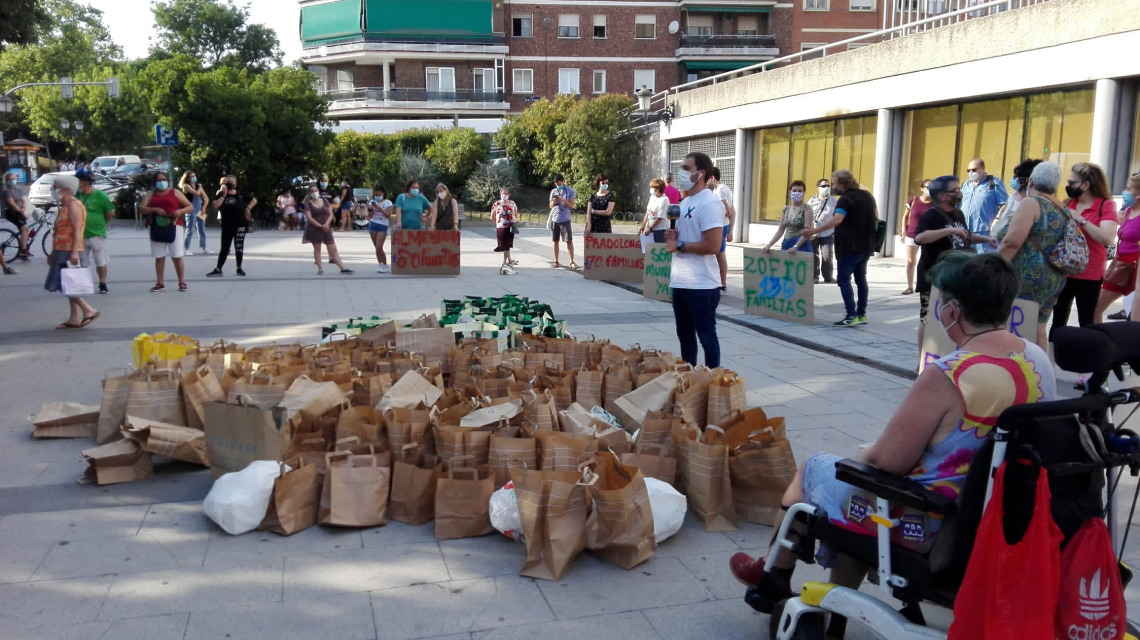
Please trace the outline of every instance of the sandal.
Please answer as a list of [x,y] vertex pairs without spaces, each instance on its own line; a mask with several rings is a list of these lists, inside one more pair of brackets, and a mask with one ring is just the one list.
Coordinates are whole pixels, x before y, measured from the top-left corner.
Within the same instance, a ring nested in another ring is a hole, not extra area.
[[164,290],[165,286],[162,284],[157,284],[149,290],[152,292],[160,292]]
[[73,324],[65,322],[59,325],[55,328],[56,330],[69,329],[75,329],[80,328],[83,324]]
[[183,282],[184,283],[179,283],[178,288],[180,292],[184,292],[188,290],[188,286],[187,284]]
[[79,327],[85,327],[90,324],[100,316],[100,312],[96,311],[96,313],[91,316],[85,317],[84,318],[79,325]]
[[570,269],[575,271],[579,269],[579,267],[575,262],[571,262],[569,266]]
[[909,287],[903,291],[901,295],[910,295],[914,293],[914,289]]
[[560,268],[560,266],[561,266],[559,262],[556,261],[551,263],[551,268]]
[[350,269],[341,269],[340,272],[341,274],[348,275],[354,274],[354,271]]

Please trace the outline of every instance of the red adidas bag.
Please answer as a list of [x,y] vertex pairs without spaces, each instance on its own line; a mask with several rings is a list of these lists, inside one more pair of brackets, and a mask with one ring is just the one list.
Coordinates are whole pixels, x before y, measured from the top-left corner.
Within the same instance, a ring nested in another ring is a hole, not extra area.
[[1127,610],[1120,573],[1108,530],[1103,520],[1096,518],[1085,523],[1070,540],[1061,557],[1060,603],[1057,611],[1055,631],[1057,638],[1069,640],[1111,640],[1122,637],[1126,627]]
[[1021,540],[1011,545],[1006,541],[1003,526],[1005,491],[1005,474],[1008,463],[1004,463],[997,471],[991,500],[983,514],[965,576],[954,603],[954,620],[949,630],[948,640],[1052,640],[1060,579],[1060,547],[1063,537],[1050,512],[1050,494],[1046,470],[1041,468],[1037,477],[1031,521]]

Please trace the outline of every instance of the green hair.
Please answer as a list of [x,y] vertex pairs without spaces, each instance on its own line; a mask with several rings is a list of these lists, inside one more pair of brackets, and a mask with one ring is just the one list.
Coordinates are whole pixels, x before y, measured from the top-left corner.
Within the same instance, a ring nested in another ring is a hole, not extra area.
[[1010,316],[1013,304],[1020,290],[1019,278],[1011,263],[998,253],[976,254],[970,251],[960,250],[945,252],[927,275],[929,281],[942,292],[944,297],[958,302],[964,318],[973,325],[986,326],[1005,324]]

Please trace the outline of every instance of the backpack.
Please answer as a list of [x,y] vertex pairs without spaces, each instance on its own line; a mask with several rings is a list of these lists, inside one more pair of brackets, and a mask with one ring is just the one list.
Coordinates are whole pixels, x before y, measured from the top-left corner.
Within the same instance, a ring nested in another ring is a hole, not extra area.
[[1089,263],[1089,250],[1087,241],[1078,223],[1066,214],[1066,222],[1062,237],[1049,252],[1044,251],[1036,239],[1030,236],[1029,241],[1045,258],[1049,265],[1068,276],[1075,276],[1084,272]]

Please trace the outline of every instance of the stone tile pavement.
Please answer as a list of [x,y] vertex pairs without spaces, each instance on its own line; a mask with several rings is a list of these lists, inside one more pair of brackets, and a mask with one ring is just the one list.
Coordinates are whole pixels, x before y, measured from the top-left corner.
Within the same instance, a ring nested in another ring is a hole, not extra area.
[[[763,549],[770,533],[766,527],[744,524],[734,533],[704,533],[692,520],[646,564],[626,572],[584,553],[558,583],[517,577],[524,548],[497,535],[473,540],[435,541],[431,525],[416,528],[397,523],[366,530],[311,529],[289,538],[256,532],[232,538],[202,516],[199,502],[209,487],[209,473],[176,463],[159,463],[153,479],[108,487],[79,486],[81,441],[31,441],[27,417],[46,401],[98,402],[103,370],[130,362],[130,339],[142,331],[171,330],[208,340],[224,336],[248,343],[315,338],[326,321],[376,313],[408,318],[437,308],[440,298],[515,293],[547,300],[576,333],[589,333],[621,343],[676,349],[670,307],[568,271],[550,269],[543,231],[527,232],[519,244],[520,276],[499,277],[489,229],[464,233],[464,274],[457,278],[397,278],[375,274],[368,238],[362,233],[340,234],[338,245],[357,275],[318,275],[298,234],[261,231],[247,238],[246,278],[234,277],[232,256],[223,279],[205,279],[215,256],[187,257],[189,292],[150,294],[154,268],[143,233],[116,227],[111,236],[111,295],[93,297],[103,316],[87,330],[54,331],[66,308],[61,298],[42,291],[43,261],[17,265],[22,274],[0,278],[0,282],[0,487],[0,638],[43,639],[150,638],[494,638],[754,638],[766,634],[767,619],[741,603],[742,590],[725,571],[731,553]],[[749,402],[787,419],[792,446],[799,461],[818,449],[849,456],[876,438],[910,382],[879,369],[766,336],[738,323],[720,323],[726,364],[746,377]],[[876,338],[903,343],[903,322],[884,321],[864,329],[819,331],[864,346]],[[1128,555],[1140,562],[1140,531],[1134,531]],[[817,567],[797,571],[797,581],[824,577]],[[889,301],[871,317],[888,319]],[[869,631],[855,630],[848,637],[875,637]],[[1135,608],[1140,591],[1127,594]]]

